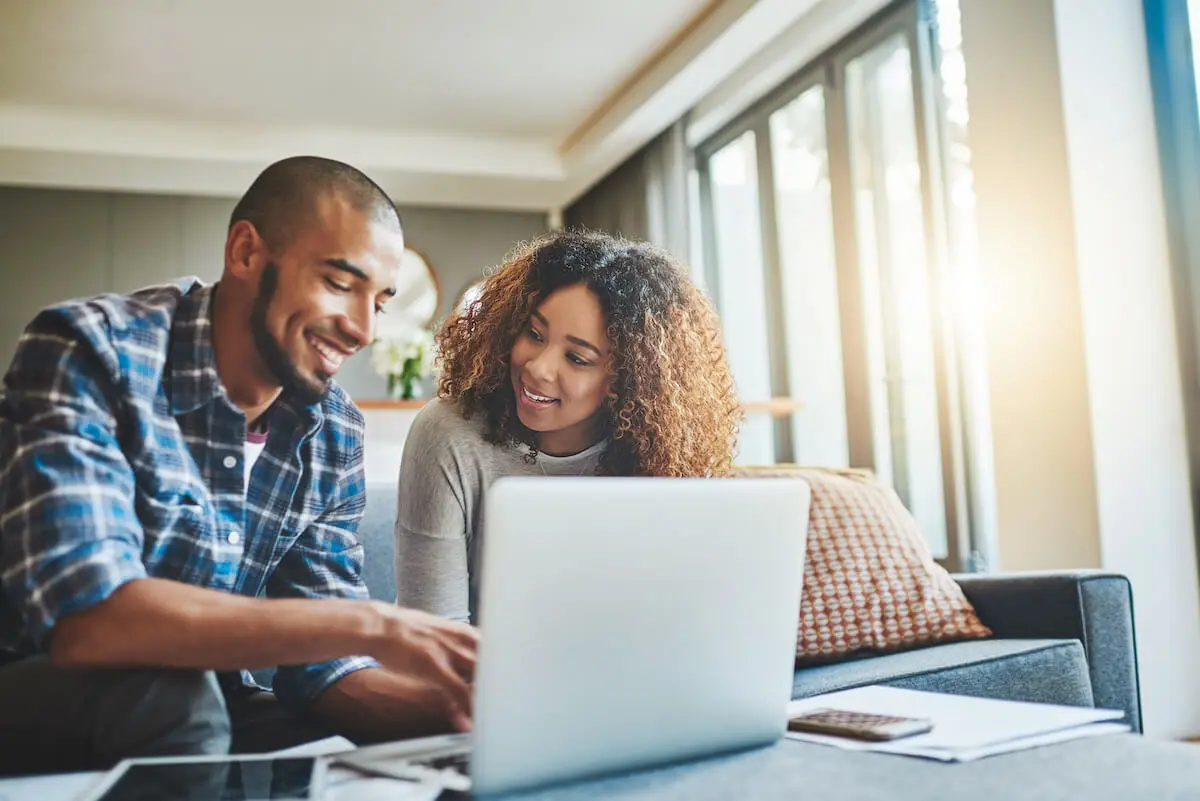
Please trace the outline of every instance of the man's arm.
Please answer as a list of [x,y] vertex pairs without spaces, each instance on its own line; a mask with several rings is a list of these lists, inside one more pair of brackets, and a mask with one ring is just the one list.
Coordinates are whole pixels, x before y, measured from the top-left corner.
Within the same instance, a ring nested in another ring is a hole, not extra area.
[[468,629],[384,604],[326,600],[272,601],[239,597],[171,581],[147,578],[142,560],[143,534],[133,506],[134,476],[117,438],[119,368],[114,355],[91,343],[108,341],[100,312],[77,319],[47,311],[30,324],[17,349],[0,404],[0,581],[7,600],[23,619],[35,647],[47,648],[56,662],[77,667],[155,666],[212,669],[305,662],[354,653],[370,654],[392,670],[438,682],[463,705],[469,704],[469,691],[462,676],[473,668],[474,633]]
[[[275,689],[280,698],[294,707],[306,708],[340,732],[358,741],[396,739],[470,727],[470,689],[465,685],[460,693],[447,693],[445,687],[430,682],[426,676],[378,669],[378,665],[366,659],[351,657],[319,663],[284,665],[276,672]],[[356,533],[365,508],[365,484],[362,444],[357,441],[339,481],[339,499],[298,536],[267,583],[267,593],[271,598],[298,597],[367,598],[368,592],[362,577],[364,550]],[[461,674],[467,683],[474,676],[474,629],[428,615],[442,626],[452,626],[471,641],[463,643],[460,662],[467,669]],[[425,613],[386,605],[408,616]]]
[[[51,639],[51,659],[63,666],[89,668],[142,666],[220,670],[319,662],[357,654],[371,655],[390,669],[361,670],[337,682],[335,688],[354,678],[337,693],[322,693],[318,711],[345,731],[364,738],[395,731],[431,731],[449,724],[460,730],[469,726],[470,696],[469,681],[474,669],[475,636],[472,628],[380,602],[339,599],[255,599],[161,579],[147,578],[128,582],[101,603],[85,611],[67,616],[57,625]],[[389,711],[401,715],[390,730],[383,725]]]
[[78,668],[136,667],[146,666],[227,671],[328,660],[352,654],[384,654],[393,665],[400,661],[387,645],[389,640],[403,641],[407,622],[395,616],[391,604],[335,599],[317,601],[251,598],[164,579],[144,578],[128,581],[95,607],[63,617],[50,636],[50,658],[60,666]]
[[69,320],[65,314],[51,311],[38,315],[19,341],[0,401],[0,581],[7,600],[20,615],[34,647],[43,647],[60,618],[98,605],[124,583],[147,575],[141,559],[143,535],[132,505],[135,477],[117,442],[118,366],[114,352],[91,343],[107,341],[107,324],[97,310]]

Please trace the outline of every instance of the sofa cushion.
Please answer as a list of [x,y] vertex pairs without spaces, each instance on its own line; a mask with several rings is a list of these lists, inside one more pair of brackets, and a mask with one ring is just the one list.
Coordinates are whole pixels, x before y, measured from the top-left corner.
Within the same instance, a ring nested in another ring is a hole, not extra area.
[[396,517],[397,487],[395,481],[388,483],[376,482],[368,483],[366,508],[358,529],[358,535],[364,549],[363,564],[363,576],[371,598],[394,603],[397,597],[395,578],[395,535],[394,522]]
[[1081,643],[1076,640],[1033,640],[991,639],[962,642],[928,647],[906,652],[799,669],[794,674],[793,697],[798,698],[876,684],[913,689],[1009,700],[1083,706],[1093,706],[1093,698],[1088,666]]
[[893,489],[866,471],[778,466],[737,468],[735,477],[803,477],[812,487],[812,496],[796,654],[798,662],[824,662],[860,652],[887,653],[924,645],[987,637],[992,633],[980,620],[959,586],[935,560],[918,526]]

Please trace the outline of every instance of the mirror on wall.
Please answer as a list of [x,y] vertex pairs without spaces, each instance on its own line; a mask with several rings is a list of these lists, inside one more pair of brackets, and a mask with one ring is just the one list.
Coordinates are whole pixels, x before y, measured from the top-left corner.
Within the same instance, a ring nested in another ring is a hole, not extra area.
[[482,293],[482,286],[485,279],[482,277],[469,285],[463,290],[455,304],[453,311],[459,313],[465,312],[470,306],[480,300]]
[[423,252],[411,246],[406,246],[397,280],[397,294],[387,305],[387,313],[380,318],[379,333],[380,338],[404,338],[434,322],[441,302],[441,287],[435,268]]

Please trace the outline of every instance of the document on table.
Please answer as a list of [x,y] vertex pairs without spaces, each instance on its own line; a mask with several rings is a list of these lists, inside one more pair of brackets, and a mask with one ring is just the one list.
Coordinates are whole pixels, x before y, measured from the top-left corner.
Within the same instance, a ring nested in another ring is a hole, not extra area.
[[[369,776],[342,766],[336,764],[329,766],[322,801],[435,801],[444,791],[440,784]],[[314,756],[325,756],[330,757],[355,750],[356,746],[350,741],[341,737],[332,737],[274,753],[277,757]]]
[[843,748],[911,756],[950,762],[959,762],[1086,737],[1129,731],[1122,711],[995,700],[876,686],[837,692],[791,702],[788,706],[788,717],[823,707],[861,712],[932,719],[934,726],[931,732],[888,742],[869,742],[810,733],[788,732],[788,738]]

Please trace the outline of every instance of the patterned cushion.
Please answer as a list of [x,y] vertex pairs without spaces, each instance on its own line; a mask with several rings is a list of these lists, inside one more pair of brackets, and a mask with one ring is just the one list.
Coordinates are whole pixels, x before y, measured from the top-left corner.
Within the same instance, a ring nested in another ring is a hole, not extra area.
[[935,561],[915,521],[894,491],[867,471],[778,466],[736,468],[735,477],[800,476],[813,487],[796,657],[799,662],[820,663],[860,653],[893,652],[924,645],[992,636],[952,577]]

